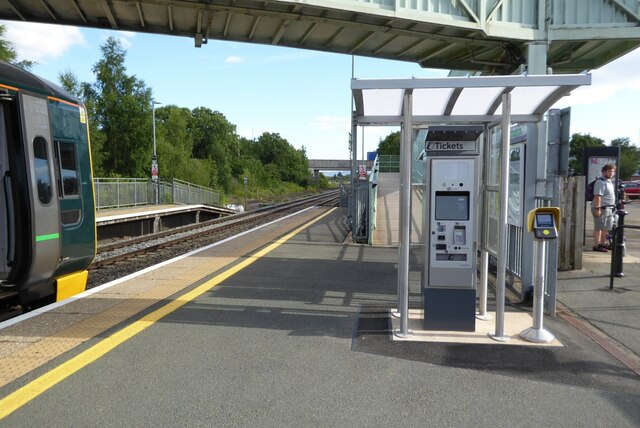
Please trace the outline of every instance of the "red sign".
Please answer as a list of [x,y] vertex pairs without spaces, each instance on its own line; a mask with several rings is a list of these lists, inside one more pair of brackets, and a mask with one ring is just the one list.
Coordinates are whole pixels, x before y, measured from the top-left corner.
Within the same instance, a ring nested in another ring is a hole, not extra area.
[[366,180],[367,176],[366,177],[367,172],[366,169],[366,165],[359,165],[359,179],[364,180]]
[[156,160],[152,161],[151,170],[151,177],[154,181],[158,179],[158,165]]

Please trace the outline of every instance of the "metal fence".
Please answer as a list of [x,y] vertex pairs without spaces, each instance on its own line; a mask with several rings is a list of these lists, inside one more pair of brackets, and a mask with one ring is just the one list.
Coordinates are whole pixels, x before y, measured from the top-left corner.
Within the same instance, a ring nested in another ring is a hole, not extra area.
[[156,182],[148,179],[136,178],[94,178],[94,187],[97,209],[105,209],[154,204],[157,190],[159,204],[200,204],[213,206],[220,205],[220,193],[214,190],[176,179]]
[[173,204],[201,204],[213,206],[220,204],[220,194],[212,189],[190,183],[177,179],[172,179],[172,186]]
[[400,172],[400,155],[378,155],[379,169],[380,172]]

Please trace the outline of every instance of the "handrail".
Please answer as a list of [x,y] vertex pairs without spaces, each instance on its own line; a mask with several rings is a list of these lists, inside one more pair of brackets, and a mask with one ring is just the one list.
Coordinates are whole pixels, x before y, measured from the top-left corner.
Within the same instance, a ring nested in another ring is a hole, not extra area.
[[369,217],[367,233],[367,241],[370,246],[372,243],[372,239],[373,231],[376,227],[377,209],[377,188],[379,172],[380,171],[379,156],[376,156],[373,163],[371,171],[369,177]]

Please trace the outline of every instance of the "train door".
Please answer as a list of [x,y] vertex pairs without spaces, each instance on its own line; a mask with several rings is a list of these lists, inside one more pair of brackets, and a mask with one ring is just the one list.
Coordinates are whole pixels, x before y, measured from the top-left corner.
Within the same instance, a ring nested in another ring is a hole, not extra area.
[[50,280],[60,260],[60,216],[57,195],[55,189],[54,161],[55,157],[50,124],[47,100],[20,92],[19,97],[20,113],[22,120],[22,144],[26,158],[27,180],[29,184],[29,202],[31,218],[31,231],[30,241],[33,245],[32,260],[28,277],[30,284],[29,290],[22,291],[29,293],[29,301],[34,299],[52,294],[53,285]]
[[4,117],[4,106],[0,103],[0,175],[2,182],[0,186],[0,282],[4,284],[8,278],[11,270],[10,265],[13,258],[13,223],[12,218],[14,213],[13,206],[12,194],[10,186],[10,171],[8,154],[6,129]]

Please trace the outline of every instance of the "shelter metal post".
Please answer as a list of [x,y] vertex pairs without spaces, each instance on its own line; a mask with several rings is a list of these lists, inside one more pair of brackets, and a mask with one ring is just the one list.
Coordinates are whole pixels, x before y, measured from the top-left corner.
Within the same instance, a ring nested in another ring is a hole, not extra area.
[[489,336],[499,341],[505,341],[509,338],[504,336],[505,293],[507,250],[507,234],[508,196],[509,160],[510,136],[511,102],[511,96],[509,92],[505,92],[502,96],[502,134],[501,167],[501,175],[499,197],[499,209],[498,241],[496,292],[496,313],[495,332]]
[[411,198],[411,163],[413,126],[412,121],[412,90],[405,90],[403,98],[403,120],[402,137],[400,151],[400,173],[401,177],[400,186],[400,193],[399,240],[398,288],[398,310],[400,313],[400,327],[399,331],[395,332],[398,336],[405,336],[409,335],[408,324],[409,264]]
[[352,240],[354,243],[356,239],[357,215],[358,191],[357,187],[358,181],[357,152],[357,134],[356,113],[354,110],[352,113],[351,140],[350,138],[351,148],[351,200],[349,213],[352,236]]
[[477,318],[485,320],[488,319],[487,310],[488,271],[489,259],[489,254],[487,250],[481,247],[481,256],[480,277],[479,298],[479,302]]

